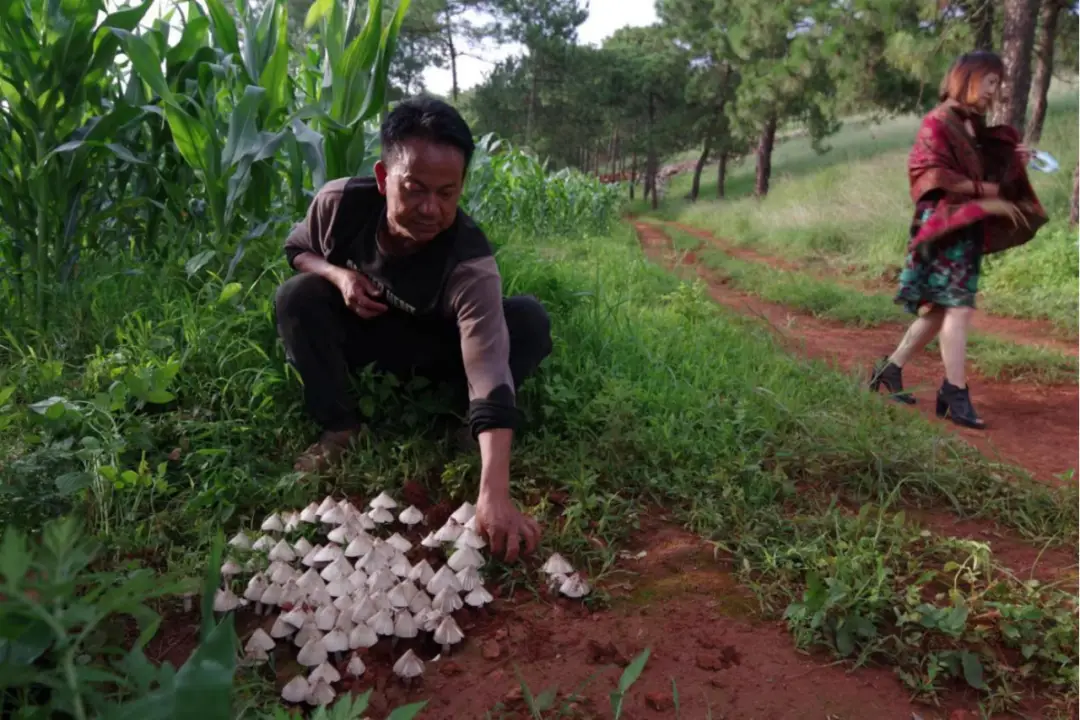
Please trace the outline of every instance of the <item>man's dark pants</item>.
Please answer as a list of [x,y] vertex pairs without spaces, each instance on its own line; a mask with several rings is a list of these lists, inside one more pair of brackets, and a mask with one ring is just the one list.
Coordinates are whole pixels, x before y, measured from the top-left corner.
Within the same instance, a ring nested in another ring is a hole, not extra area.
[[[466,387],[467,383],[456,324],[450,319],[414,316],[391,307],[380,316],[364,320],[346,307],[340,291],[330,281],[311,273],[298,273],[279,286],[275,299],[276,323],[288,359],[303,379],[306,406],[313,419],[326,431],[352,430],[361,424],[349,396],[350,374],[374,362],[375,368],[402,376],[417,375]],[[509,366],[517,389],[533,373],[552,348],[549,317],[540,302],[532,296],[516,296],[503,299],[503,308],[510,339]]]

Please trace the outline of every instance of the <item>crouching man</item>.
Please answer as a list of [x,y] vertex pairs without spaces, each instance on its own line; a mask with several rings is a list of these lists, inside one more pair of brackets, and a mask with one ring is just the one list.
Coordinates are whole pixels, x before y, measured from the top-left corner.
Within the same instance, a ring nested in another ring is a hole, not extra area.
[[358,177],[330,181],[318,191],[303,222],[296,225],[285,243],[286,256],[297,273],[278,288],[275,300],[276,323],[289,359],[303,380],[306,407],[324,433],[297,461],[296,470],[317,472],[335,461],[361,427],[355,408],[348,398],[350,373],[373,363],[379,370],[467,384],[469,428],[480,449],[482,468],[476,508],[477,522],[496,553],[514,561],[522,548],[531,553],[540,538],[539,525],[517,509],[510,496],[509,477],[512,436],[519,417],[514,392],[552,350],[549,319],[541,303],[529,296],[502,298],[500,274],[484,232],[457,206],[474,147],[470,129],[454,108],[433,98],[415,98],[401,103],[386,118],[381,129],[382,154],[372,178]]

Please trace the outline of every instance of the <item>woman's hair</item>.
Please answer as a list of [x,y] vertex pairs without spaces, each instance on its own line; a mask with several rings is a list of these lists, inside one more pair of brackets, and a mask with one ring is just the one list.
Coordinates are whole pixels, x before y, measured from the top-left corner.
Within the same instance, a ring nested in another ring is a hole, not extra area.
[[939,100],[944,101],[950,99],[965,105],[974,105],[982,79],[994,73],[1000,77],[1004,76],[1004,63],[998,55],[992,52],[980,50],[964,54],[957,59],[943,79],[939,92]]

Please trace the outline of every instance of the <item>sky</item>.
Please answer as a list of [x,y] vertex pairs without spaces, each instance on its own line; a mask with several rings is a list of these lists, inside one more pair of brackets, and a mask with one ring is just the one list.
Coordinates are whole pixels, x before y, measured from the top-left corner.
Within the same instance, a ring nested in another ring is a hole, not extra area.
[[[589,17],[578,30],[578,39],[581,44],[599,45],[617,30],[629,26],[644,26],[654,23],[657,19],[653,0],[588,0]],[[462,57],[458,59],[458,71],[459,89],[466,90],[482,82],[494,63],[507,57],[522,52],[519,46],[508,45],[483,49],[476,53],[481,59]],[[450,69],[428,68],[423,75],[426,90],[446,96],[450,94],[452,82]]]

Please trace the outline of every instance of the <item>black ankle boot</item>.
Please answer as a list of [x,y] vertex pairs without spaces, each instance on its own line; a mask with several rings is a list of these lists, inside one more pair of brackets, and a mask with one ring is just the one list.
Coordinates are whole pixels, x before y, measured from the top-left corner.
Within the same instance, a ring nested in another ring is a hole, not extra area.
[[979,417],[972,404],[968,387],[960,388],[953,385],[945,380],[937,396],[936,415],[941,418],[949,417],[955,424],[974,429],[981,429],[985,427],[984,421]]
[[869,387],[872,392],[878,392],[880,387],[884,386],[893,399],[904,404],[915,404],[916,400],[911,394],[904,391],[902,376],[902,368],[892,363],[885,357],[875,365]]

